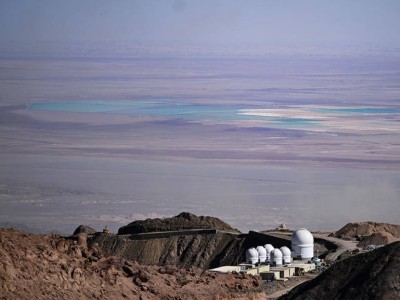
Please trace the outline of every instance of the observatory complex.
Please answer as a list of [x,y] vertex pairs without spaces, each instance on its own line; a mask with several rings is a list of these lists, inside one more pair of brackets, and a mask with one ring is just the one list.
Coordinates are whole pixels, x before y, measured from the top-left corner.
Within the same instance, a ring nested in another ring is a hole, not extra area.
[[294,231],[291,236],[291,249],[285,246],[277,248],[270,244],[250,248],[246,250],[246,262],[239,264],[239,266],[225,266],[209,270],[212,271],[225,273],[234,271],[260,275],[264,280],[287,280],[289,276],[297,275],[314,270],[316,266],[320,266],[320,260],[314,257],[314,238],[310,231],[304,228],[301,228]]

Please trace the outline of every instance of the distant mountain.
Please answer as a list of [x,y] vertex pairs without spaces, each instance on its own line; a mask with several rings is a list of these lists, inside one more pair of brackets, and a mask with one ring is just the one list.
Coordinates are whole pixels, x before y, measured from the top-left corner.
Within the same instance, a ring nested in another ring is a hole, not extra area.
[[338,262],[331,267],[321,275],[310,281],[296,287],[288,294],[280,298],[285,300],[296,299],[350,299],[400,299],[400,242],[396,242],[370,252],[358,255]]
[[240,233],[240,231],[231,227],[230,225],[217,218],[206,216],[197,216],[193,214],[187,212],[183,212],[178,215],[170,218],[160,219],[160,218],[141,220],[135,221],[125,226],[121,227],[118,231],[118,235],[127,234],[133,234],[154,232],[173,231],[181,230],[198,229],[215,229],[225,231]]

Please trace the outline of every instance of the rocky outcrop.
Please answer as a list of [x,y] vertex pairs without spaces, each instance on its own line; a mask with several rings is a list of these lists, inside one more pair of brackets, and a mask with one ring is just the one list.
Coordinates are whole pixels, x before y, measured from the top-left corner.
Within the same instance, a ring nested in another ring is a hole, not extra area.
[[387,232],[375,232],[361,241],[358,245],[361,247],[369,245],[387,245],[394,242],[399,241],[400,241],[400,238],[395,237],[391,234]]
[[142,220],[135,221],[125,226],[121,227],[118,231],[118,235],[130,234],[134,234],[154,232],[173,231],[185,230],[198,229],[213,229],[232,232],[240,233],[238,230],[233,228],[229,225],[221,220],[217,218],[206,216],[197,216],[193,214],[187,212],[183,212],[178,215],[170,218],[161,219],[159,218]]
[[131,260],[137,261],[143,264],[152,265],[172,265],[183,268],[196,267],[206,269],[224,265],[238,264],[242,258],[245,250],[243,246],[245,239],[243,236],[221,232],[216,232],[213,234],[184,234],[171,236],[164,238],[141,239],[137,240],[115,235],[105,236],[97,236],[90,240],[90,243],[96,243],[106,252],[116,256]]
[[400,238],[400,225],[389,224],[385,223],[367,222],[359,222],[355,223],[349,223],[339,230],[332,235],[333,236],[339,238],[354,238],[359,235],[364,236],[368,236],[374,233],[388,233],[396,238]]
[[84,225],[81,225],[77,227],[74,232],[73,235],[75,235],[83,233],[88,235],[95,234],[96,232],[96,230],[88,226]]
[[286,300],[293,299],[377,299],[400,299],[400,242],[396,242],[384,247],[340,261],[336,263],[326,271],[316,278],[295,288],[287,295],[281,298]]

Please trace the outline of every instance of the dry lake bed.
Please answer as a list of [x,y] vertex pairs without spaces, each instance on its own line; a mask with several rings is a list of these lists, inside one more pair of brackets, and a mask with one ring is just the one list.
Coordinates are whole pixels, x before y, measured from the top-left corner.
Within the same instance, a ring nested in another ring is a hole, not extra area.
[[219,217],[242,231],[267,229],[285,223],[290,227],[306,227],[313,230],[336,230],[346,222],[367,220],[396,223],[400,212],[400,79],[398,58],[390,56],[349,55],[345,56],[271,55],[156,55],[132,54],[116,58],[108,53],[101,55],[4,55],[0,57],[0,87],[1,91],[0,122],[0,225],[17,227],[37,231],[58,231],[68,233],[82,223],[101,229],[106,224],[114,231],[120,226],[136,219],[171,216],[183,211]]

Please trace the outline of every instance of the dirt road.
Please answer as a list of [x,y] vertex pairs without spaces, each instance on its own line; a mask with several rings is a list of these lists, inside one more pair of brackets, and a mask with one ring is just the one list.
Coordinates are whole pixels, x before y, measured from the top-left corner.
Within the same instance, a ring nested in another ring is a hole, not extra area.
[[332,261],[333,261],[337,260],[340,255],[348,250],[351,250],[357,248],[357,241],[351,241],[330,237],[326,234],[325,233],[323,234],[314,234],[314,237],[324,239],[333,243],[337,245],[338,247],[336,251],[334,252],[329,253],[325,258],[325,260]]

